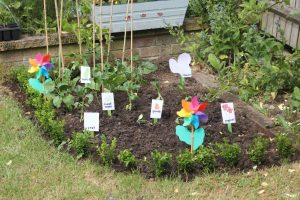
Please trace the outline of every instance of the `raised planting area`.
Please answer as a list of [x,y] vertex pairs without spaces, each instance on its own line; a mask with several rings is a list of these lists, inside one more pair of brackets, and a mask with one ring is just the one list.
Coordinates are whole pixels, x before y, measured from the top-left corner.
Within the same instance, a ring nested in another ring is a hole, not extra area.
[[[46,139],[53,140],[56,145],[69,151],[75,156],[91,158],[95,162],[110,166],[118,171],[137,170],[146,177],[151,178],[155,176],[173,176],[182,175],[183,180],[189,180],[195,175],[211,171],[227,171],[231,173],[251,170],[256,167],[261,168],[279,165],[284,161],[294,161],[300,159],[299,148],[294,148],[291,139],[281,134],[277,135],[256,119],[261,119],[261,114],[256,112],[250,112],[248,107],[232,95],[226,94],[221,97],[214,96],[196,80],[199,72],[194,73],[195,78],[187,78],[183,90],[178,89],[178,76],[171,73],[168,63],[160,63],[157,71],[146,75],[140,89],[138,91],[138,99],[133,102],[131,111],[125,109],[128,104],[128,97],[127,92],[115,91],[115,108],[110,117],[107,112],[102,111],[101,92],[93,92],[94,100],[84,108],[84,112],[100,112],[100,131],[93,133],[85,131],[80,137],[79,132],[83,131],[84,121],[80,109],[68,108],[63,102],[59,109],[54,109],[50,100],[44,101],[41,95],[36,95],[40,99],[34,98],[35,93],[28,88],[28,73],[20,68],[16,73],[17,81],[9,81],[4,84],[11,89],[22,106],[25,114],[35,121],[39,122],[44,130]],[[190,146],[180,141],[176,134],[176,127],[181,121],[175,113],[181,109],[181,99],[197,96],[201,102],[209,102],[205,112],[208,117],[208,121],[200,124],[205,131],[205,136],[203,146],[193,153],[189,152]],[[220,103],[234,101],[237,122],[232,125],[232,133],[222,121],[222,117]],[[159,121],[150,120],[151,100],[157,98],[159,91],[164,101],[162,117]],[[49,120],[46,112],[55,112],[53,119],[56,124],[49,127]],[[159,90],[154,86],[153,81],[159,81]],[[79,100],[80,96],[76,93],[74,98]],[[48,105],[41,108],[38,104]],[[59,127],[59,123],[63,127],[58,131]],[[72,75],[76,74],[76,69]],[[70,79],[75,79],[76,75]]]

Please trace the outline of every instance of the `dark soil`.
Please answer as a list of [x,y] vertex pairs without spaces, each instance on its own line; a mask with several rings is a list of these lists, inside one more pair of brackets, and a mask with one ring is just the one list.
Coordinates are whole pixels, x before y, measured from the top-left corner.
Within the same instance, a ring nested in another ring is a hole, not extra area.
[[[192,78],[186,79],[186,93],[180,92],[177,88],[178,77],[170,72],[167,64],[161,64],[158,71],[146,77],[147,82],[141,89],[139,93],[139,98],[135,103],[132,111],[125,110],[125,107],[128,102],[126,93],[115,93],[115,101],[116,109],[113,113],[113,117],[108,117],[107,113],[102,111],[100,93],[98,96],[86,111],[95,112],[100,112],[100,133],[96,133],[96,139],[95,143],[100,143],[100,135],[105,134],[110,142],[114,136],[117,140],[117,152],[129,148],[140,161],[138,167],[141,173],[148,177],[153,177],[153,172],[149,164],[151,157],[151,151],[156,150],[172,153],[173,157],[173,165],[171,171],[177,174],[175,159],[179,152],[189,148],[189,146],[181,142],[175,134],[175,129],[176,125],[175,121],[177,117],[176,112],[181,109],[181,100],[187,96],[197,96],[201,100],[206,95],[206,90]],[[227,126],[222,123],[222,119],[220,105],[223,99],[218,99],[214,102],[209,104],[205,112],[209,116],[209,121],[203,125],[206,135],[204,141],[204,146],[213,145],[217,143],[221,143],[226,139],[232,143],[235,142],[239,144],[242,150],[242,154],[236,168],[227,168],[228,172],[245,171],[253,168],[254,164],[248,159],[247,150],[253,139],[259,136],[267,138],[271,140],[274,136],[269,130],[261,128],[251,121],[247,116],[247,112],[240,108],[235,110],[236,114],[237,123],[233,125],[233,133],[228,133]],[[64,109],[59,109],[57,113],[58,118],[65,120],[65,135],[69,139],[75,131],[82,131],[84,123],[80,121],[81,115],[79,111],[70,112]],[[161,88],[161,93],[164,99],[164,106],[162,118],[157,125],[152,125],[152,121],[150,115],[151,100],[157,97],[157,93],[150,83],[152,80],[160,80]],[[267,153],[267,160],[261,167],[267,167],[280,164],[278,155],[273,141]],[[24,102],[25,96],[14,82],[8,85],[12,90],[19,101]],[[226,169],[226,162],[218,158],[217,169]],[[148,122],[139,124],[137,120],[140,114],[143,114],[144,118]],[[113,167],[118,171],[124,171],[125,169],[120,164],[116,163]],[[98,157],[94,147],[91,151],[93,160],[98,161]],[[27,106],[22,106],[27,114],[30,110]],[[294,156],[293,160],[297,159]]]

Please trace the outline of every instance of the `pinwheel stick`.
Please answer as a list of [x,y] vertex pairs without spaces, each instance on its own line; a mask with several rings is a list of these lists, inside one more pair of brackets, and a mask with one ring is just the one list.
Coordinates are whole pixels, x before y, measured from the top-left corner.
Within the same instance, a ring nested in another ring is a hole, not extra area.
[[46,94],[45,81],[45,77],[43,76],[42,75],[41,80],[43,87],[43,92],[44,100],[46,100]]
[[191,129],[192,129],[191,133],[192,131],[191,138],[191,153],[193,153],[194,141],[194,127],[193,124]]
[[123,50],[122,55],[122,64],[124,63],[125,55],[126,42],[127,38],[127,26],[128,18],[129,10],[130,0],[128,0],[127,5],[126,15],[125,19],[125,23],[124,38]]

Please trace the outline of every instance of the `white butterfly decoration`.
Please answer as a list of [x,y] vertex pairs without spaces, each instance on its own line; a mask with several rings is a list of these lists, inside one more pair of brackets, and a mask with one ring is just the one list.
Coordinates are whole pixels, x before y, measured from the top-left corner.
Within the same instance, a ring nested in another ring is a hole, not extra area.
[[177,61],[174,59],[170,59],[169,62],[170,69],[172,73],[177,73],[181,75],[183,77],[191,77],[192,75],[192,71],[190,65],[192,59],[191,58],[190,54],[186,53],[181,53],[183,54],[180,54]]

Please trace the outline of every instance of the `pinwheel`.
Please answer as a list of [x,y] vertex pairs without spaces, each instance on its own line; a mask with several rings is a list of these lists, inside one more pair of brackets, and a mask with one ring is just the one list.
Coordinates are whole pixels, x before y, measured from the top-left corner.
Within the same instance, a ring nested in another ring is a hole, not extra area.
[[38,53],[35,58],[36,59],[29,59],[29,62],[31,66],[29,70],[27,71],[30,73],[36,73],[35,78],[33,78],[29,79],[29,83],[31,87],[41,93],[47,94],[50,91],[46,91],[45,87],[45,83],[51,82],[52,81],[49,75],[48,71],[55,66],[51,63],[50,62],[50,55],[46,55],[42,56],[42,54]]
[[205,133],[203,128],[200,128],[200,122],[206,122],[208,121],[208,117],[204,112],[204,111],[208,105],[208,103],[199,103],[199,102],[196,96],[192,98],[191,102],[184,100],[182,100],[182,109],[178,112],[177,113],[178,116],[184,119],[184,121],[182,125],[177,125],[176,128],[176,134],[179,138],[182,141],[189,145],[191,145],[191,152],[192,152],[200,147],[199,146],[203,144]]

